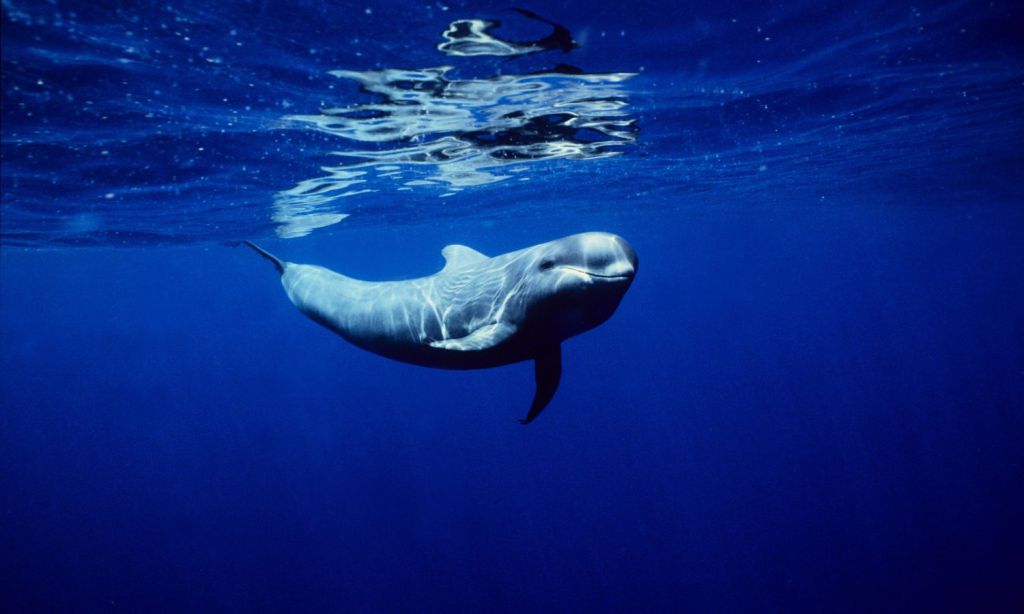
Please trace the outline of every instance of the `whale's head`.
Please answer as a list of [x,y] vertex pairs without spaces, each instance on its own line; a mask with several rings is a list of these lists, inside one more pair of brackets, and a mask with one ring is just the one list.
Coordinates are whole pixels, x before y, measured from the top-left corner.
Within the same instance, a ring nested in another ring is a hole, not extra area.
[[637,254],[625,240],[614,234],[599,232],[588,232],[570,236],[531,248],[526,266],[527,288],[532,297],[529,320],[546,336],[557,336],[564,339],[588,330],[602,323],[611,316],[634,279],[638,266]]

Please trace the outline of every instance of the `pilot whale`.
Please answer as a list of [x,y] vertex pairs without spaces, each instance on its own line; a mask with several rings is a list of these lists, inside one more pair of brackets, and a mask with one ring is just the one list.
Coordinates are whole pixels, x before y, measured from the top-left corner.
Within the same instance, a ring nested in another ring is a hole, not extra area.
[[561,342],[602,324],[613,314],[633,280],[639,263],[635,251],[624,239],[610,233],[586,232],[492,257],[462,245],[449,245],[441,251],[447,263],[440,272],[427,277],[401,281],[370,282],[351,278],[319,266],[285,262],[249,241],[245,243],[274,264],[287,295],[300,312],[362,349],[396,360],[417,365],[449,369],[489,368],[534,359],[536,391],[526,419],[519,421],[526,425],[535,419],[552,399],[561,379]]

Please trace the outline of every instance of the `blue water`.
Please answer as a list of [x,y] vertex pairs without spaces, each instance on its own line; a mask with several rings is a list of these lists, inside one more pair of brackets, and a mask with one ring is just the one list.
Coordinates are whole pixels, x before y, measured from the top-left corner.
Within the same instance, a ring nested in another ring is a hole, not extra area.
[[[516,13],[500,2],[102,3],[4,0],[0,292],[0,603],[4,611],[1020,611],[1024,606],[1024,351],[1024,11],[1015,3],[546,2]],[[565,343],[563,383],[550,407],[529,427],[519,425],[533,393],[532,364],[457,373],[403,365],[360,351],[295,312],[269,266],[237,243],[250,238],[292,261],[315,263],[364,279],[407,279],[439,270],[442,246],[458,242],[494,255],[589,229],[626,236],[640,254],[640,274],[608,323]]]

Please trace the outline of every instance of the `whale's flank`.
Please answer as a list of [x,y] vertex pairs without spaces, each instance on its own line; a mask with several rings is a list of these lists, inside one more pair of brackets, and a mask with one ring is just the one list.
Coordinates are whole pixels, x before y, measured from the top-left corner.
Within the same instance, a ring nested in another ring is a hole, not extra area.
[[608,233],[586,232],[491,257],[463,245],[450,245],[441,250],[447,264],[434,275],[410,280],[373,282],[351,278],[320,266],[285,262],[247,240],[246,244],[276,266],[287,296],[303,314],[364,350],[399,361],[429,367],[451,369],[489,368],[524,361],[535,361],[535,395],[523,424],[531,423],[555,396],[562,374],[562,341],[600,325],[612,315],[636,275],[638,261],[635,251],[623,238]]

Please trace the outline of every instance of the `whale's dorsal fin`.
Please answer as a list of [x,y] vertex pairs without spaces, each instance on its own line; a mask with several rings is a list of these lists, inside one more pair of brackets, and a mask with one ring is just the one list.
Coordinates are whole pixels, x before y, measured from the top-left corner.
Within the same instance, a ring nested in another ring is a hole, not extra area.
[[487,349],[496,346],[513,335],[517,329],[513,324],[499,322],[479,327],[464,337],[429,342],[431,347],[449,350],[462,351],[470,351]]
[[445,270],[474,264],[487,259],[487,256],[469,247],[463,245],[454,244],[443,247],[442,254],[446,260]]

